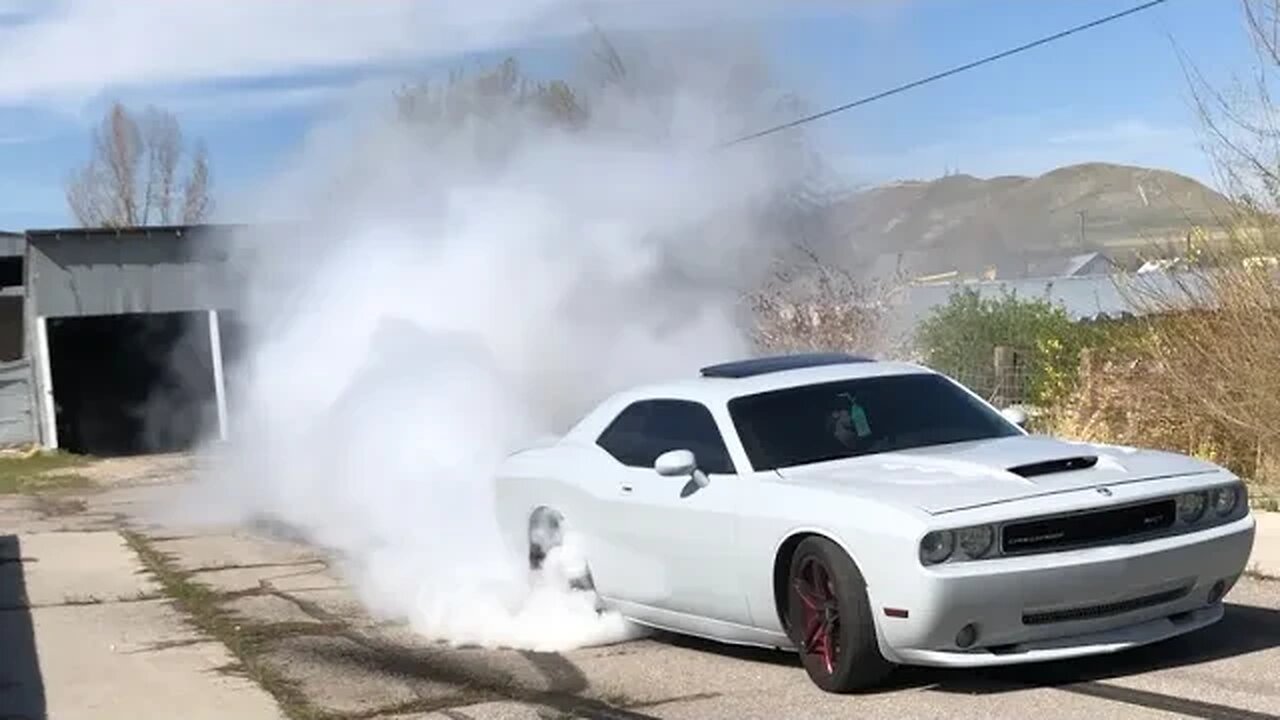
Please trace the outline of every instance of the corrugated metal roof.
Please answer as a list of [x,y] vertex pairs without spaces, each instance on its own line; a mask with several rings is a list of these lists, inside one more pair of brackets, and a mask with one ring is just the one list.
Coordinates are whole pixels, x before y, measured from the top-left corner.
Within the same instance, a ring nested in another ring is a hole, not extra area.
[[1105,268],[1111,264],[1109,258],[1101,252],[1088,252],[1080,254],[1043,259],[1031,263],[1026,271],[1027,277],[1073,277],[1094,274],[1090,266],[1097,264]]
[[26,234],[29,243],[31,298],[36,316],[65,317],[158,312],[184,312],[237,307],[239,298],[228,262],[229,248],[219,241],[228,240],[239,226],[205,225],[123,229],[83,228],[33,231]]
[[88,228],[78,227],[35,229],[27,230],[24,234],[33,240],[51,238],[65,238],[69,237],[82,238],[113,237],[149,238],[182,237],[192,233],[199,234],[207,233],[214,235],[255,227],[243,224],[199,224],[197,225],[155,225],[117,228],[97,227]]

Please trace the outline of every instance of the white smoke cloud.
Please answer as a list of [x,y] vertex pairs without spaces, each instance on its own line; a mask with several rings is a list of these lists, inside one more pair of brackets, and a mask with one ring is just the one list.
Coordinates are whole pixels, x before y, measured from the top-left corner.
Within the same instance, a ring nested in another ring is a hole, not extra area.
[[247,361],[229,370],[239,399],[222,465],[187,498],[205,520],[271,518],[338,552],[363,600],[379,615],[408,620],[422,635],[451,642],[555,650],[618,639],[630,630],[616,615],[596,613],[592,594],[568,589],[564,575],[576,560],[590,560],[590,537],[531,580],[523,547],[505,547],[495,523],[492,479],[505,454],[564,428],[608,393],[634,383],[689,375],[701,364],[750,352],[739,318],[740,291],[762,276],[776,240],[760,211],[796,181],[803,163],[772,141],[712,152],[714,142],[768,120],[767,83],[751,84],[765,64],[731,37],[718,45],[698,34],[696,45],[668,39],[629,69],[628,90],[591,95],[592,122],[583,130],[556,130],[519,113],[505,113],[445,134],[376,111],[316,133],[293,171],[262,194],[266,215],[307,219],[291,236],[272,228],[245,236],[235,256],[246,276],[244,315],[253,338]]

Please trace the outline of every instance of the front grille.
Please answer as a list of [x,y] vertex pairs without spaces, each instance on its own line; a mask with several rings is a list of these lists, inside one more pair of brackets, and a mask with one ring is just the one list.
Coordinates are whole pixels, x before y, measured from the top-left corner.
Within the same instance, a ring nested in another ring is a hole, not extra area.
[[1176,503],[1173,498],[1137,505],[1011,524],[1003,528],[1000,547],[1005,554],[1020,554],[1055,551],[1126,540],[1155,533],[1171,527],[1176,519]]
[[1023,614],[1022,622],[1027,625],[1039,625],[1062,622],[1096,619],[1152,607],[1180,599],[1190,593],[1191,585],[1172,590],[1136,598],[1104,604],[1058,610]]

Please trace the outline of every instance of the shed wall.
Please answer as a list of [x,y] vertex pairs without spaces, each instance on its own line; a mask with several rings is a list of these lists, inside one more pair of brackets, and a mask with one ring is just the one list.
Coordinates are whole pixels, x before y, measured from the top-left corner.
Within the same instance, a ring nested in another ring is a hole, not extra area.
[[236,299],[226,262],[226,253],[209,246],[222,238],[205,235],[137,234],[83,236],[31,235],[28,256],[28,281],[34,315],[53,318],[149,313],[191,312],[234,307]]
[[33,406],[33,384],[32,368],[29,362],[24,359],[16,362],[0,363],[0,446],[30,444],[38,441],[36,418]]

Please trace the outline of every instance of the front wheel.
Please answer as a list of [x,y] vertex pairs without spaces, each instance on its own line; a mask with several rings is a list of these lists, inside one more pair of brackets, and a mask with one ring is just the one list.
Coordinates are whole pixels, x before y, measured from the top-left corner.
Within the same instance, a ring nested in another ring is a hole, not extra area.
[[788,613],[790,634],[799,651],[804,668],[813,682],[825,692],[844,693],[867,689],[878,684],[888,676],[894,667],[880,653],[873,619],[863,577],[855,564],[839,546],[826,538],[812,537],[802,541],[792,558],[788,577],[789,587]]

